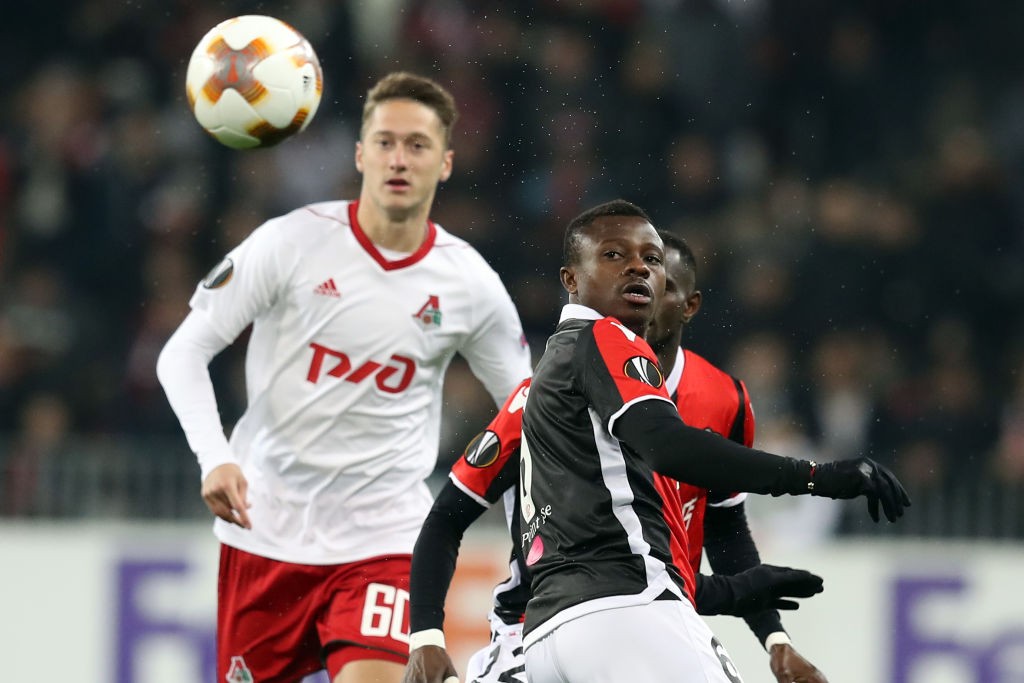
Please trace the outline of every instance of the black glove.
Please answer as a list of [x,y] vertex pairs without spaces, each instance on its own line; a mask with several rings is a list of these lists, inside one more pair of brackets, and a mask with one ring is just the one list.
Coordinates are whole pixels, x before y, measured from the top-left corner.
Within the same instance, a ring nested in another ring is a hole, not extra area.
[[912,504],[905,489],[893,473],[878,463],[866,457],[819,464],[813,464],[808,489],[812,495],[838,499],[851,499],[864,495],[868,500],[868,510],[873,521],[879,522],[879,504],[880,502],[886,518],[891,522],[902,516],[905,508]]
[[823,579],[809,571],[765,564],[761,564],[734,575],[697,575],[696,607],[700,615],[714,615],[721,614],[741,617],[768,609],[796,610],[800,603],[785,598],[810,597],[823,591]]

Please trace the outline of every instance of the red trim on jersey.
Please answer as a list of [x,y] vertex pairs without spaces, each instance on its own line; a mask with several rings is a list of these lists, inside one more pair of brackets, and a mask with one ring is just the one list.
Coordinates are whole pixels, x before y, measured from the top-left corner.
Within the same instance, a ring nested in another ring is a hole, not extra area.
[[[669,398],[665,382],[657,363],[657,357],[644,339],[627,329],[614,317],[606,317],[596,322],[592,329],[597,348],[618,390],[624,404],[647,398]],[[669,532],[669,548],[673,564],[680,573],[688,599],[695,604],[695,570],[688,561],[689,550],[687,530],[684,524],[677,494],[675,480],[653,472],[653,483],[662,501],[661,512]],[[635,362],[639,357],[647,359],[653,367]]]
[[[607,317],[595,322],[592,331],[598,350],[619,393],[623,404],[647,397],[669,398],[663,377],[658,366],[657,357],[644,339],[629,330],[613,317]],[[627,373],[626,368],[628,361],[641,357],[649,363],[650,375],[646,382],[637,378],[645,373],[639,371],[635,377]]]
[[[699,563],[695,568],[690,561],[689,537],[683,517],[683,512],[679,505],[677,490],[678,484],[675,480],[655,472],[653,479],[655,487],[662,499],[662,515],[670,531],[670,550],[673,563],[679,571],[682,576],[687,597],[696,608],[696,598],[695,575],[699,570]],[[701,548],[698,546],[696,553],[700,556]]]
[[[727,438],[732,434],[742,433],[743,445],[752,447],[755,425],[746,386],[692,351],[684,350],[684,363],[682,375],[674,398],[681,417],[686,424],[693,427],[713,431]],[[685,483],[679,483],[677,498],[688,539],[689,562],[694,572],[699,571],[704,541],[704,520],[708,494],[708,490]],[[741,431],[737,432],[736,419],[742,419]]]
[[351,228],[358,242],[371,257],[385,270],[394,270],[410,266],[422,260],[433,247],[436,239],[437,230],[435,224],[428,220],[426,237],[418,249],[407,257],[394,261],[387,260],[365,233],[359,224],[357,218],[358,200],[351,202],[348,207],[348,212]]
[[519,461],[518,452],[522,437],[522,416],[531,381],[528,377],[510,394],[502,407],[485,429],[495,434],[500,444],[499,452],[495,460],[483,467],[471,465],[467,460],[465,451],[451,468],[451,475],[468,490],[486,500],[488,491],[491,485],[508,464],[511,456],[516,453],[515,465],[517,469]]

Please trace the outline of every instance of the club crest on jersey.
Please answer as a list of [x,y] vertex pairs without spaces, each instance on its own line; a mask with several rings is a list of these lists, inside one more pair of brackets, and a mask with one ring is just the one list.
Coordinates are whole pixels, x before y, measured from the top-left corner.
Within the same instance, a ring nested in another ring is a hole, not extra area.
[[207,289],[217,289],[227,284],[233,276],[233,263],[230,258],[225,258],[212,269],[209,272],[202,280],[203,287]]
[[500,453],[501,447],[500,439],[496,433],[489,430],[485,430],[472,439],[467,446],[463,455],[468,464],[476,468],[485,468],[493,464],[497,459]]
[[635,356],[626,361],[624,368],[624,372],[626,376],[644,383],[656,388],[660,388],[663,383],[663,376],[658,366],[647,358],[642,356]]
[[429,295],[427,300],[413,316],[424,328],[428,329],[432,327],[440,327],[442,318],[442,313],[440,309],[439,297],[436,295]]
[[230,668],[225,676],[227,683],[255,683],[255,680],[251,672],[248,668],[242,656],[232,656]]

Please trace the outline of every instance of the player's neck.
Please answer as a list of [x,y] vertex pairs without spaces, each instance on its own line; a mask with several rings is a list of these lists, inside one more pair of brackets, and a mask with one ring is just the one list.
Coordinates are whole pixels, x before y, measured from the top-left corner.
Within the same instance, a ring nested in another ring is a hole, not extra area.
[[366,236],[378,247],[399,252],[412,253],[420,247],[427,234],[428,213],[429,207],[404,214],[391,216],[368,200],[361,200],[356,213],[359,226]]
[[674,335],[669,339],[659,349],[654,349],[662,372],[664,376],[670,375],[674,367],[677,357],[678,350],[681,345],[681,333]]

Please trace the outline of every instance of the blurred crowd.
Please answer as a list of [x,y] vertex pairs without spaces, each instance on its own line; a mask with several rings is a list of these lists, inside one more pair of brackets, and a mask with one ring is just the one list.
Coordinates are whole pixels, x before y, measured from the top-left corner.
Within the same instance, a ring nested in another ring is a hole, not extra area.
[[[938,490],[949,500],[1024,487],[1024,66],[1014,35],[1024,20],[1024,5],[985,6],[960,0],[923,6],[910,0],[809,3],[792,0],[362,0],[295,0],[291,3],[65,0],[21,7],[22,19],[0,25],[0,395],[0,514],[31,514],[42,462],[79,442],[135,437],[171,440],[181,448],[137,455],[188,459],[187,447],[154,375],[155,356],[187,310],[190,293],[206,271],[262,221],[310,201],[355,196],[359,185],[352,158],[364,92],[375,79],[394,68],[425,73],[450,87],[459,102],[454,175],[440,190],[433,218],[477,247],[501,274],[518,306],[530,341],[538,354],[564,300],[557,278],[563,227],[580,209],[620,196],[646,207],[657,225],[684,236],[697,253],[704,308],[683,341],[746,382],[753,398],[760,447],[820,460],[866,454],[894,466],[915,496]],[[325,76],[324,100],[308,131],[270,150],[238,152],[221,147],[199,129],[184,99],[184,72],[193,46],[208,29],[224,18],[245,13],[272,13],[304,32],[319,54]],[[440,468],[489,417],[490,402],[462,364],[455,363],[446,386],[447,416]],[[225,423],[238,416],[244,400],[240,349],[229,349],[213,363]],[[850,530],[837,518],[825,532]]]

